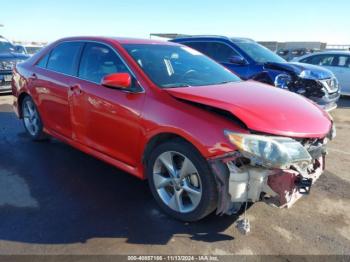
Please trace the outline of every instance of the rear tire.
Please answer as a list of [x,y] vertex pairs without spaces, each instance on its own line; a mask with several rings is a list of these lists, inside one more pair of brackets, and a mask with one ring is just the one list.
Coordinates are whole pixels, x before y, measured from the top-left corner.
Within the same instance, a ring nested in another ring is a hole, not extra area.
[[44,133],[42,121],[38,110],[33,100],[30,96],[26,96],[23,100],[21,105],[22,119],[26,132],[31,138],[32,140],[36,141],[40,141],[48,139],[48,135]]
[[[161,144],[154,149],[149,156],[146,165],[146,171],[150,188],[155,199],[164,212],[177,219],[190,222],[200,220],[215,210],[217,206],[217,191],[215,179],[206,160],[201,155],[194,146],[180,139],[175,139]],[[172,167],[168,164],[172,162]]]

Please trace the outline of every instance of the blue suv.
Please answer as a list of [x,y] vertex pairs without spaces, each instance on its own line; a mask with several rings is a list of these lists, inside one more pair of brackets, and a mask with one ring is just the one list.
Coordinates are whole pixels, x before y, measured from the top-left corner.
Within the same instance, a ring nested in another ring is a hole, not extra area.
[[199,51],[215,60],[236,74],[244,80],[251,79],[295,92],[304,96],[312,100],[328,111],[337,107],[336,103],[340,96],[340,92],[338,82],[333,73],[326,69],[320,67],[307,64],[297,63],[290,63],[271,51],[251,39],[243,38],[232,38],[221,36],[193,36],[189,37],[172,39],[171,42],[181,43]]
[[1,36],[0,37],[0,94],[5,93],[11,93],[12,70],[16,63],[22,62],[22,61],[26,60],[29,56],[20,52],[22,49],[18,46],[14,45],[5,38]]

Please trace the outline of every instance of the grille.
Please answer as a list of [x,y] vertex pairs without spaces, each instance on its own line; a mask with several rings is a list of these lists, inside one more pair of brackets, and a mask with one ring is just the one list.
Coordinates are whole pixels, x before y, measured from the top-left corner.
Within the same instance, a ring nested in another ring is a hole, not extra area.
[[5,76],[0,75],[0,88],[1,87],[7,86],[6,87],[11,85],[11,81],[5,81],[5,79],[1,79],[1,78]]
[[1,62],[0,63],[0,70],[12,70],[14,67],[16,63],[16,61],[3,61]]
[[326,89],[329,93],[333,93],[337,91],[338,91],[338,80],[337,82],[336,78],[330,78],[332,79],[327,79],[319,81],[321,82],[321,83]]

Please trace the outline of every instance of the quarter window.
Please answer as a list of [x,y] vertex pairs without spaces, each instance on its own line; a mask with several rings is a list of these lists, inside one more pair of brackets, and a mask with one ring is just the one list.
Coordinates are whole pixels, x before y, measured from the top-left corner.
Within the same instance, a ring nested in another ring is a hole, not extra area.
[[126,66],[114,51],[110,48],[105,45],[97,43],[87,43],[84,49],[81,60],[80,65],[79,72],[78,76],[83,79],[91,81],[97,83],[101,83],[102,78],[107,75],[114,73],[120,73],[129,72]]
[[76,75],[77,67],[77,61],[80,54],[80,51],[83,45],[83,43],[79,42],[65,42],[60,44],[51,51],[51,54],[48,60],[47,67],[47,69],[62,73],[69,75]]
[[41,58],[37,64],[37,66],[41,67],[42,68],[46,68],[48,60],[50,53],[47,54],[43,57]]

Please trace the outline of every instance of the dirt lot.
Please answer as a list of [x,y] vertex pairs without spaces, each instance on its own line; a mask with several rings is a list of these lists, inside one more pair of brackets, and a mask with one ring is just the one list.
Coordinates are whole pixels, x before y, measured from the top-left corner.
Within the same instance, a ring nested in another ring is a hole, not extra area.
[[332,113],[337,125],[337,139],[330,144],[326,172],[312,189],[310,195],[302,199],[291,209],[278,210],[261,203],[253,205],[248,211],[248,217],[251,221],[252,231],[248,236],[241,235],[235,227],[236,217],[212,215],[200,222],[188,224],[179,222],[164,215],[153,200],[147,184],[98,160],[55,140],[37,143],[30,141],[25,134],[21,123],[16,118],[11,108],[12,96],[0,96],[0,254],[217,254],[350,254],[350,99],[341,99],[339,108]]

